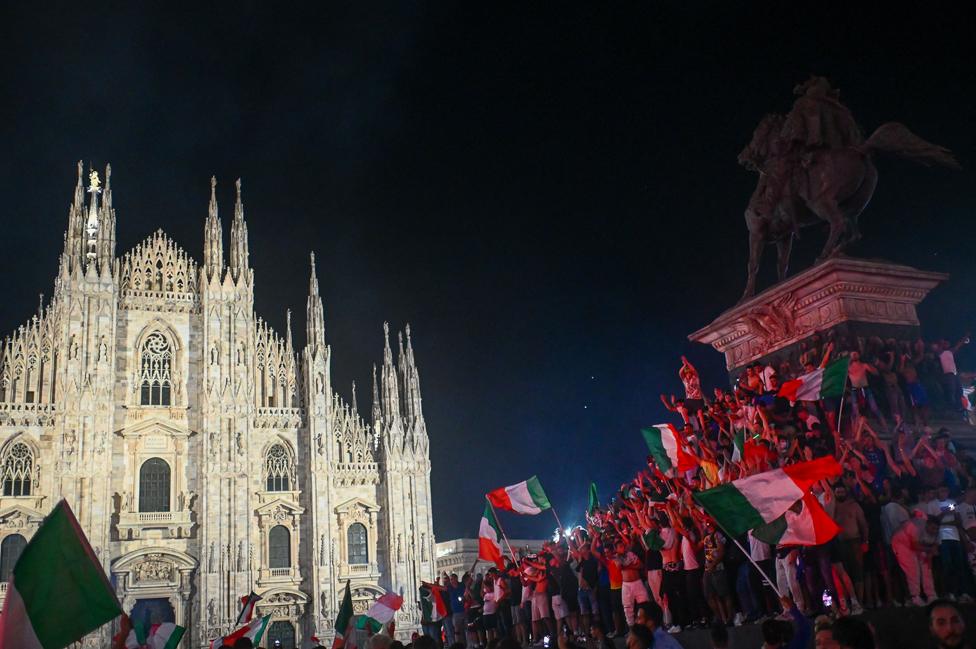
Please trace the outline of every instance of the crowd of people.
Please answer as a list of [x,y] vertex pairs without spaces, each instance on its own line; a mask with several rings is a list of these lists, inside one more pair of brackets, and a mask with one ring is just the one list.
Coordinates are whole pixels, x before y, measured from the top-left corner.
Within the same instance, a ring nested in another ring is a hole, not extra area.
[[[685,396],[660,398],[681,422],[674,423],[685,449],[697,459],[695,469],[663,472],[652,456],[632,480],[621,485],[609,502],[587,514],[586,525],[561,532],[539,552],[513,558],[483,574],[442,575],[440,586],[451,611],[446,619],[425,625],[428,635],[458,648],[492,646],[504,641],[543,646],[558,642],[561,647],[589,638],[607,649],[614,636],[626,636],[628,649],[680,647],[674,634],[687,629],[710,628],[715,646],[721,646],[728,627],[761,622],[766,647],[806,647],[814,634],[817,647],[867,646],[836,644],[835,635],[859,637],[862,611],[875,607],[929,606],[930,620],[961,619],[958,604],[972,603],[976,590],[976,465],[947,429],[934,426],[935,416],[956,418],[973,411],[954,359],[968,337],[956,344],[867,340],[816,340],[799,347],[795,358],[749,365],[729,389],[716,387],[707,395],[695,368],[683,357],[679,373]],[[769,545],[749,533],[730,538],[692,497],[695,492],[776,468],[829,455],[835,457],[844,470],[835,480],[823,480],[811,490],[840,530],[829,542],[818,545]],[[783,383],[846,357],[848,375],[842,397],[791,402],[782,394]],[[942,647],[964,646],[958,625],[948,627]]]

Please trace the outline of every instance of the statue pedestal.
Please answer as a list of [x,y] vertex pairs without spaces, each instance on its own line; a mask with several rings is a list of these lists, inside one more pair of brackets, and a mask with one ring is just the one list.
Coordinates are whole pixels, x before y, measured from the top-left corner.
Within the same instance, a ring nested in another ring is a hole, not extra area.
[[916,338],[919,322],[915,308],[932,289],[949,278],[947,274],[923,271],[907,266],[887,262],[838,257],[803,271],[722,313],[712,323],[690,335],[690,340],[711,345],[725,355],[727,369],[731,372],[753,362],[770,358],[798,356],[806,340],[815,334],[839,337],[875,336],[902,340]]

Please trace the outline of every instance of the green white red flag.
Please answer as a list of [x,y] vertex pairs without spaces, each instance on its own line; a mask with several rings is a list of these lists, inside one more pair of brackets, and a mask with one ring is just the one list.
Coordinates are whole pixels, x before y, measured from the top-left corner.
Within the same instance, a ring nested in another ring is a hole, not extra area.
[[377,599],[366,613],[357,620],[356,627],[360,629],[366,629],[374,633],[378,633],[391,622],[393,621],[396,613],[402,606],[403,602],[403,597],[393,592],[388,592]]
[[120,605],[98,559],[66,501],[61,500],[43,522],[23,551],[14,568],[0,617],[0,649],[61,649],[122,614]]
[[829,364],[825,367],[817,369],[792,380],[783,383],[776,396],[787,398],[792,404],[798,401],[814,401],[824,398],[833,398],[841,396],[844,392],[848,375],[849,357],[844,357]]
[[792,506],[781,516],[770,523],[759,526],[752,530],[752,536],[771,545],[797,545],[806,546],[821,545],[828,542],[841,531],[837,524],[824,510],[815,496],[808,491],[804,497]]
[[176,649],[185,632],[185,628],[170,622],[165,622],[147,627],[140,623],[135,623],[126,640],[125,649]]
[[354,637],[354,612],[351,592],[350,581],[347,581],[343,599],[338,612],[334,627],[335,633],[335,638],[333,644],[333,649],[339,649],[343,647],[347,649],[356,649]]
[[486,503],[485,509],[480,522],[479,531],[479,559],[492,562],[500,569],[504,568],[503,552],[500,543],[501,535],[499,526],[496,519],[490,503]]
[[445,590],[441,585],[422,582],[420,589],[420,601],[422,609],[422,619],[432,622],[440,621],[448,616],[448,608],[445,595]]
[[252,621],[256,602],[263,599],[252,591],[248,595],[240,598],[242,608],[236,621],[235,625],[242,625]]
[[670,424],[660,424],[640,430],[653,458],[659,469],[666,474],[677,472],[682,472],[696,468],[699,464],[698,458],[687,450],[679,432]]
[[534,515],[552,507],[537,477],[533,476],[525,481],[510,486],[499,488],[488,493],[487,497],[493,506],[497,508],[522,514]]
[[841,467],[834,457],[826,456],[815,460],[790,465],[744,478],[693,494],[695,499],[718,523],[729,535],[736,536],[777,519],[806,494],[812,485],[823,479],[840,475]]
[[233,646],[238,639],[243,638],[249,638],[256,647],[264,634],[269,622],[270,614],[260,618],[254,618],[249,623],[230,634],[213,640],[210,644],[210,649],[218,649],[224,644]]

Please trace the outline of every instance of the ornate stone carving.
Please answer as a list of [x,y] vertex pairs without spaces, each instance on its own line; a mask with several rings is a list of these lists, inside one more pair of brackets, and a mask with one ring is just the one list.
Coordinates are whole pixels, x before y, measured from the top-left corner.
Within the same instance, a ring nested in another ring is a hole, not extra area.
[[173,566],[170,562],[162,560],[162,555],[158,554],[147,554],[145,560],[135,566],[133,570],[136,582],[155,581],[171,581],[173,574]]

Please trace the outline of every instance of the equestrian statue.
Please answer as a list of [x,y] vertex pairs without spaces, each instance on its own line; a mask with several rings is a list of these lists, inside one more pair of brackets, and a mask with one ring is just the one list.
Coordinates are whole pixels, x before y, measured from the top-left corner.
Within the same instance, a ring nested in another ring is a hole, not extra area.
[[865,140],[850,111],[839,100],[839,94],[824,77],[814,76],[793,90],[797,97],[788,115],[768,114],[759,123],[750,142],[738,156],[739,164],[758,173],[758,181],[745,212],[750,251],[747,282],[742,299],[750,297],[755,293],[756,277],[764,246],[769,243],[776,244],[778,279],[786,277],[793,240],[802,228],[823,221],[829,225],[829,233],[817,263],[838,255],[849,245],[860,238],[858,219],[874,193],[878,177],[873,157],[876,152],[890,153],[927,165],[935,164],[958,169],[958,165],[949,149],[924,141],[899,122],[888,122],[879,127]]

